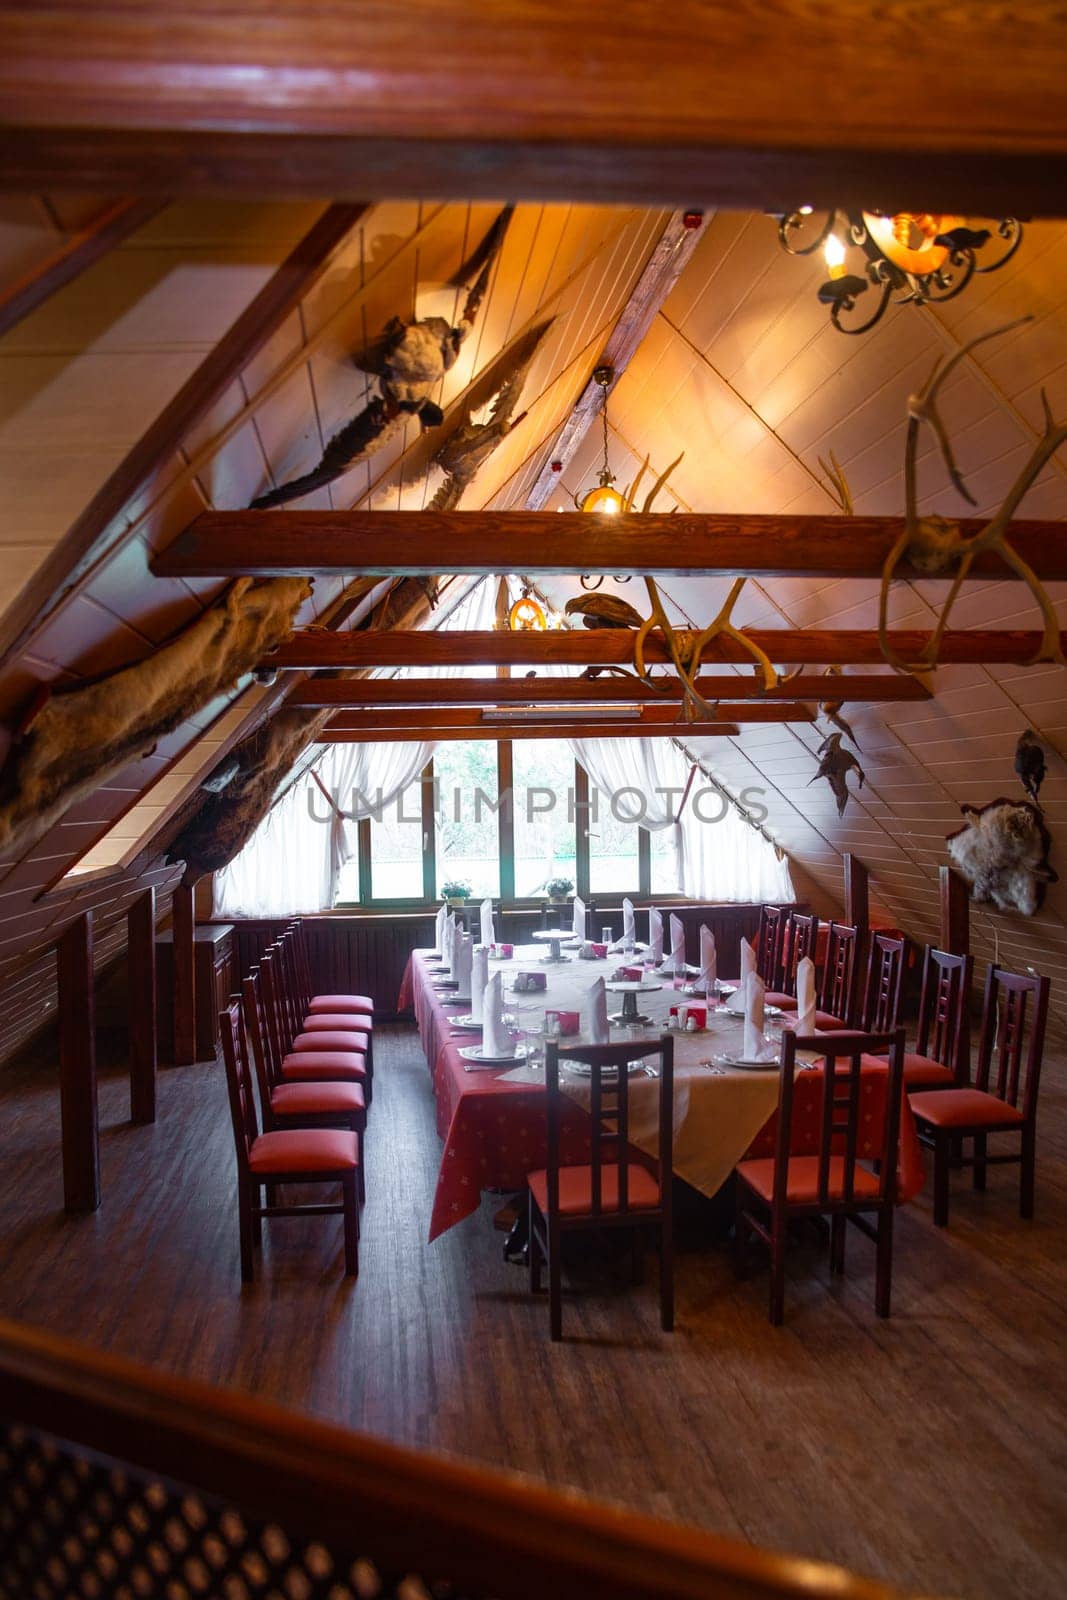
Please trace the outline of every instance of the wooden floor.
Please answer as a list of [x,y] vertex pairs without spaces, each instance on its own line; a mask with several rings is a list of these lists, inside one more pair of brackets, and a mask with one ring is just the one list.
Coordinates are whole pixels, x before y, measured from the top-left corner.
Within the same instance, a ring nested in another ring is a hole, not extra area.
[[572,1278],[563,1346],[549,1345],[546,1304],[529,1300],[524,1271],[504,1262],[491,1204],[431,1246],[425,1240],[439,1151],[426,1066],[412,1029],[379,1033],[360,1277],[355,1287],[342,1280],[338,1220],[285,1220],[268,1226],[263,1278],[242,1292],[238,1275],[232,1151],[221,1071],[207,1065],[162,1073],[158,1124],[131,1128],[122,1077],[101,1083],[103,1208],[74,1221],[62,1216],[55,1075],[40,1067],[7,1069],[0,1092],[0,1311],[174,1371],[253,1391],[393,1440],[493,1463],[782,1550],[826,1558],[925,1594],[1051,1600],[1067,1594],[1067,1332],[1067,1076],[1062,1061],[1047,1061],[1042,1103],[1037,1221],[1019,1221],[1012,1169],[993,1170],[985,1197],[955,1179],[951,1230],[935,1233],[926,1195],[900,1217],[892,1319],[882,1324],[872,1314],[872,1250],[858,1235],[849,1239],[849,1276],[833,1285],[816,1242],[795,1251],[783,1330],[767,1325],[764,1273],[735,1285],[725,1244],[697,1226],[678,1259],[678,1331],[659,1333],[654,1277],[636,1292],[610,1273]]

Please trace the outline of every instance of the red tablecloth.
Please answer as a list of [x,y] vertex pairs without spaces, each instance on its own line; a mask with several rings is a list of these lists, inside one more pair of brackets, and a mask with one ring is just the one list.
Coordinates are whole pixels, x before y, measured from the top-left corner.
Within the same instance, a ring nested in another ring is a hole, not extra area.
[[[482,1190],[524,1190],[527,1173],[546,1164],[545,1086],[507,1082],[493,1072],[468,1072],[458,1050],[464,1038],[451,1036],[447,1018],[470,1007],[452,1007],[433,991],[421,957],[411,957],[402,982],[397,1008],[413,1007],[431,1075],[436,1105],[436,1126],[444,1145],[430,1225],[430,1241],[478,1209]],[[821,1115],[822,1072],[813,1070],[800,1074],[794,1087],[794,1154],[817,1154]],[[864,1130],[860,1153],[873,1155],[881,1147],[887,1071],[874,1065],[862,1070],[861,1109]],[[905,1096],[902,1106],[898,1194],[902,1203],[918,1193],[924,1182],[922,1157],[913,1118]],[[589,1159],[588,1116],[576,1103],[565,1111],[561,1128],[562,1155],[568,1163]],[[749,1157],[773,1157],[776,1120],[774,1112],[745,1153]]]

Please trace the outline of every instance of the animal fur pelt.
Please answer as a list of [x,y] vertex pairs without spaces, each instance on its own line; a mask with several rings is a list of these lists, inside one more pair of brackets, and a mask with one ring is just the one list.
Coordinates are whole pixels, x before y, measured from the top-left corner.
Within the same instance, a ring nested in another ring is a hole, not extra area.
[[504,208],[471,257],[462,266],[453,281],[458,288],[477,272],[476,281],[468,294],[461,319],[455,327],[439,316],[406,323],[395,317],[358,360],[359,367],[377,376],[380,392],[365,410],[332,436],[318,465],[312,471],[253,500],[252,509],[267,509],[300,498],[332,482],[375,451],[412,416],[418,416],[423,430],[440,425],[444,416],[439,406],[429,396],[456,360],[461,346],[471,331],[487,288],[493,263],[503,243],[513,208]]
[[980,808],[964,804],[960,809],[967,820],[964,826],[946,839],[948,852],[958,870],[970,884],[972,899],[980,903],[993,903],[1000,911],[1017,911],[1029,917],[1035,914],[1042,904],[1048,883],[1058,879],[1048,860],[1052,840],[1036,805],[1001,797]]
[[143,660],[91,684],[51,696],[12,749],[0,775],[0,850],[7,854],[30,847],[74,804],[132,761],[148,753],[159,740],[233,684],[291,632],[293,615],[311,591],[307,579],[282,578],[259,581],[243,577],[234,582],[224,597],[167,644]]
[[192,885],[205,874],[225,867],[239,852],[271,808],[279,785],[302,751],[328,721],[330,712],[309,715],[306,711],[283,709],[237,746],[238,773],[220,793],[207,793],[202,804],[168,846],[166,860],[186,862],[182,883]]

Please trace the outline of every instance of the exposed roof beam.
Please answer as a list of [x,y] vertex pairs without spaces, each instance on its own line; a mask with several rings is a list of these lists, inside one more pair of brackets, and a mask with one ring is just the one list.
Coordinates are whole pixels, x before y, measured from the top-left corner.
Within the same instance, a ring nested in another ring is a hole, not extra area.
[[[702,234],[699,225],[686,224],[687,212],[676,211],[671,217],[602,350],[598,364],[612,366],[616,383],[637,351],[658,312],[685,269]],[[606,402],[606,389],[590,377],[547,455],[542,468],[526,498],[526,510],[540,510],[560,481],[559,473],[553,470],[553,461],[565,470]]]
[[[152,563],[156,574],[176,577],[342,574],[397,576],[516,573],[577,576],[585,573],[798,576],[878,578],[903,528],[903,518],[695,513],[601,516],[570,512],[461,512],[295,511],[287,510],[204,512]],[[1017,552],[1043,580],[1067,579],[1067,525],[1057,520],[1014,522],[1011,540]],[[1017,579],[998,554],[988,551],[974,558],[969,574],[972,579]],[[987,523],[966,518],[959,525],[964,535],[978,534]],[[904,559],[897,566],[898,577],[924,577]]]
[[72,281],[154,216],[169,203],[167,197],[122,198],[110,204],[81,229],[69,235],[57,249],[32,267],[10,286],[0,292],[0,334],[5,333],[60,289]]
[[701,738],[738,737],[741,730],[736,723],[695,724],[683,723],[640,725],[597,721],[586,723],[534,723],[520,727],[496,724],[477,727],[455,727],[417,730],[391,726],[362,730],[322,731],[313,736],[318,743],[410,742],[416,740],[443,742],[525,740],[531,739],[667,737],[681,739],[697,735]]
[[813,722],[817,713],[812,706],[793,701],[720,703],[715,716],[690,720],[684,718],[679,704],[628,706],[624,704],[608,709],[602,716],[595,708],[576,705],[557,715],[548,707],[535,708],[526,714],[511,706],[496,710],[465,706],[445,708],[398,707],[373,711],[340,711],[325,724],[329,731],[363,731],[372,733],[379,728],[418,730],[428,737],[444,727],[476,729],[505,726],[518,730],[528,726],[551,725],[564,732],[578,720],[606,727],[625,726],[637,734],[656,727],[684,727],[691,735],[729,723]]
[[608,18],[601,0],[575,0],[561,13],[512,1],[422,0],[372,8],[357,28],[339,27],[333,8],[273,0],[267,25],[250,28],[248,4],[226,0],[178,14],[163,0],[76,8],[56,0],[0,7],[0,92],[6,124],[0,178],[9,185],[100,184],[105,173],[129,191],[327,195],[530,197],[681,206],[716,203],[752,210],[829,202],[913,206],[917,184],[930,209],[989,215],[1054,212],[1067,188],[1067,132],[1061,110],[1067,45],[1054,8],[1040,0],[944,8],[935,26],[904,25],[899,7],[808,6],[801,0],[727,6],[680,0],[667,14],[650,7]]
[[[686,694],[681,680],[672,672],[656,677],[655,686],[631,676],[590,679],[582,677],[520,678],[381,678],[352,681],[313,679],[300,685],[287,697],[290,708],[381,708],[401,706],[435,707],[521,705],[576,705],[680,702]],[[832,698],[836,701],[911,702],[928,699],[930,692],[920,680],[889,672],[881,674],[843,675],[832,678],[811,674],[780,682],[775,688],[766,691],[758,678],[735,675],[703,676],[696,681],[697,690],[708,703],[728,698],[757,702]],[[389,711],[382,711],[382,720],[389,720]]]
[[[633,634],[629,630],[576,628],[539,632],[360,630],[331,638],[317,630],[299,631],[267,659],[269,664],[287,670],[354,669],[407,666],[416,667],[628,665],[632,662]],[[780,629],[747,629],[747,636],[780,665],[866,665],[885,664],[875,630],[798,630]],[[939,653],[941,663],[1025,664],[1034,658],[1043,640],[1040,631],[951,630],[943,635]],[[889,644],[902,660],[918,660],[933,635],[923,630],[890,630]],[[711,642],[704,654],[704,663],[747,663],[751,658],[741,645],[726,636]],[[654,632],[646,643],[646,658],[655,664],[669,659],[663,639]],[[1067,651],[1067,630],[1060,639]]]
[[6,662],[58,607],[104,555],[120,545],[127,533],[124,515],[131,500],[171,457],[189,431],[205,416],[222,393],[277,330],[326,269],[336,249],[367,207],[361,204],[330,205],[117,466],[4,615],[0,652]]

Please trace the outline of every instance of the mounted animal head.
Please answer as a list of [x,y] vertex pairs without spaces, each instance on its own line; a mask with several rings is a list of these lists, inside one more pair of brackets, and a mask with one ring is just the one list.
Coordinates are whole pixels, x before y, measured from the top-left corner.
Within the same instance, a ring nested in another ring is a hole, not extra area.
[[1016,911],[1031,917],[1041,908],[1047,884],[1058,880],[1048,861],[1052,841],[1038,809],[1030,803],[999,798],[982,807],[961,806],[967,823],[947,839],[948,852],[955,866],[970,884],[974,901],[993,904],[1001,911]]

